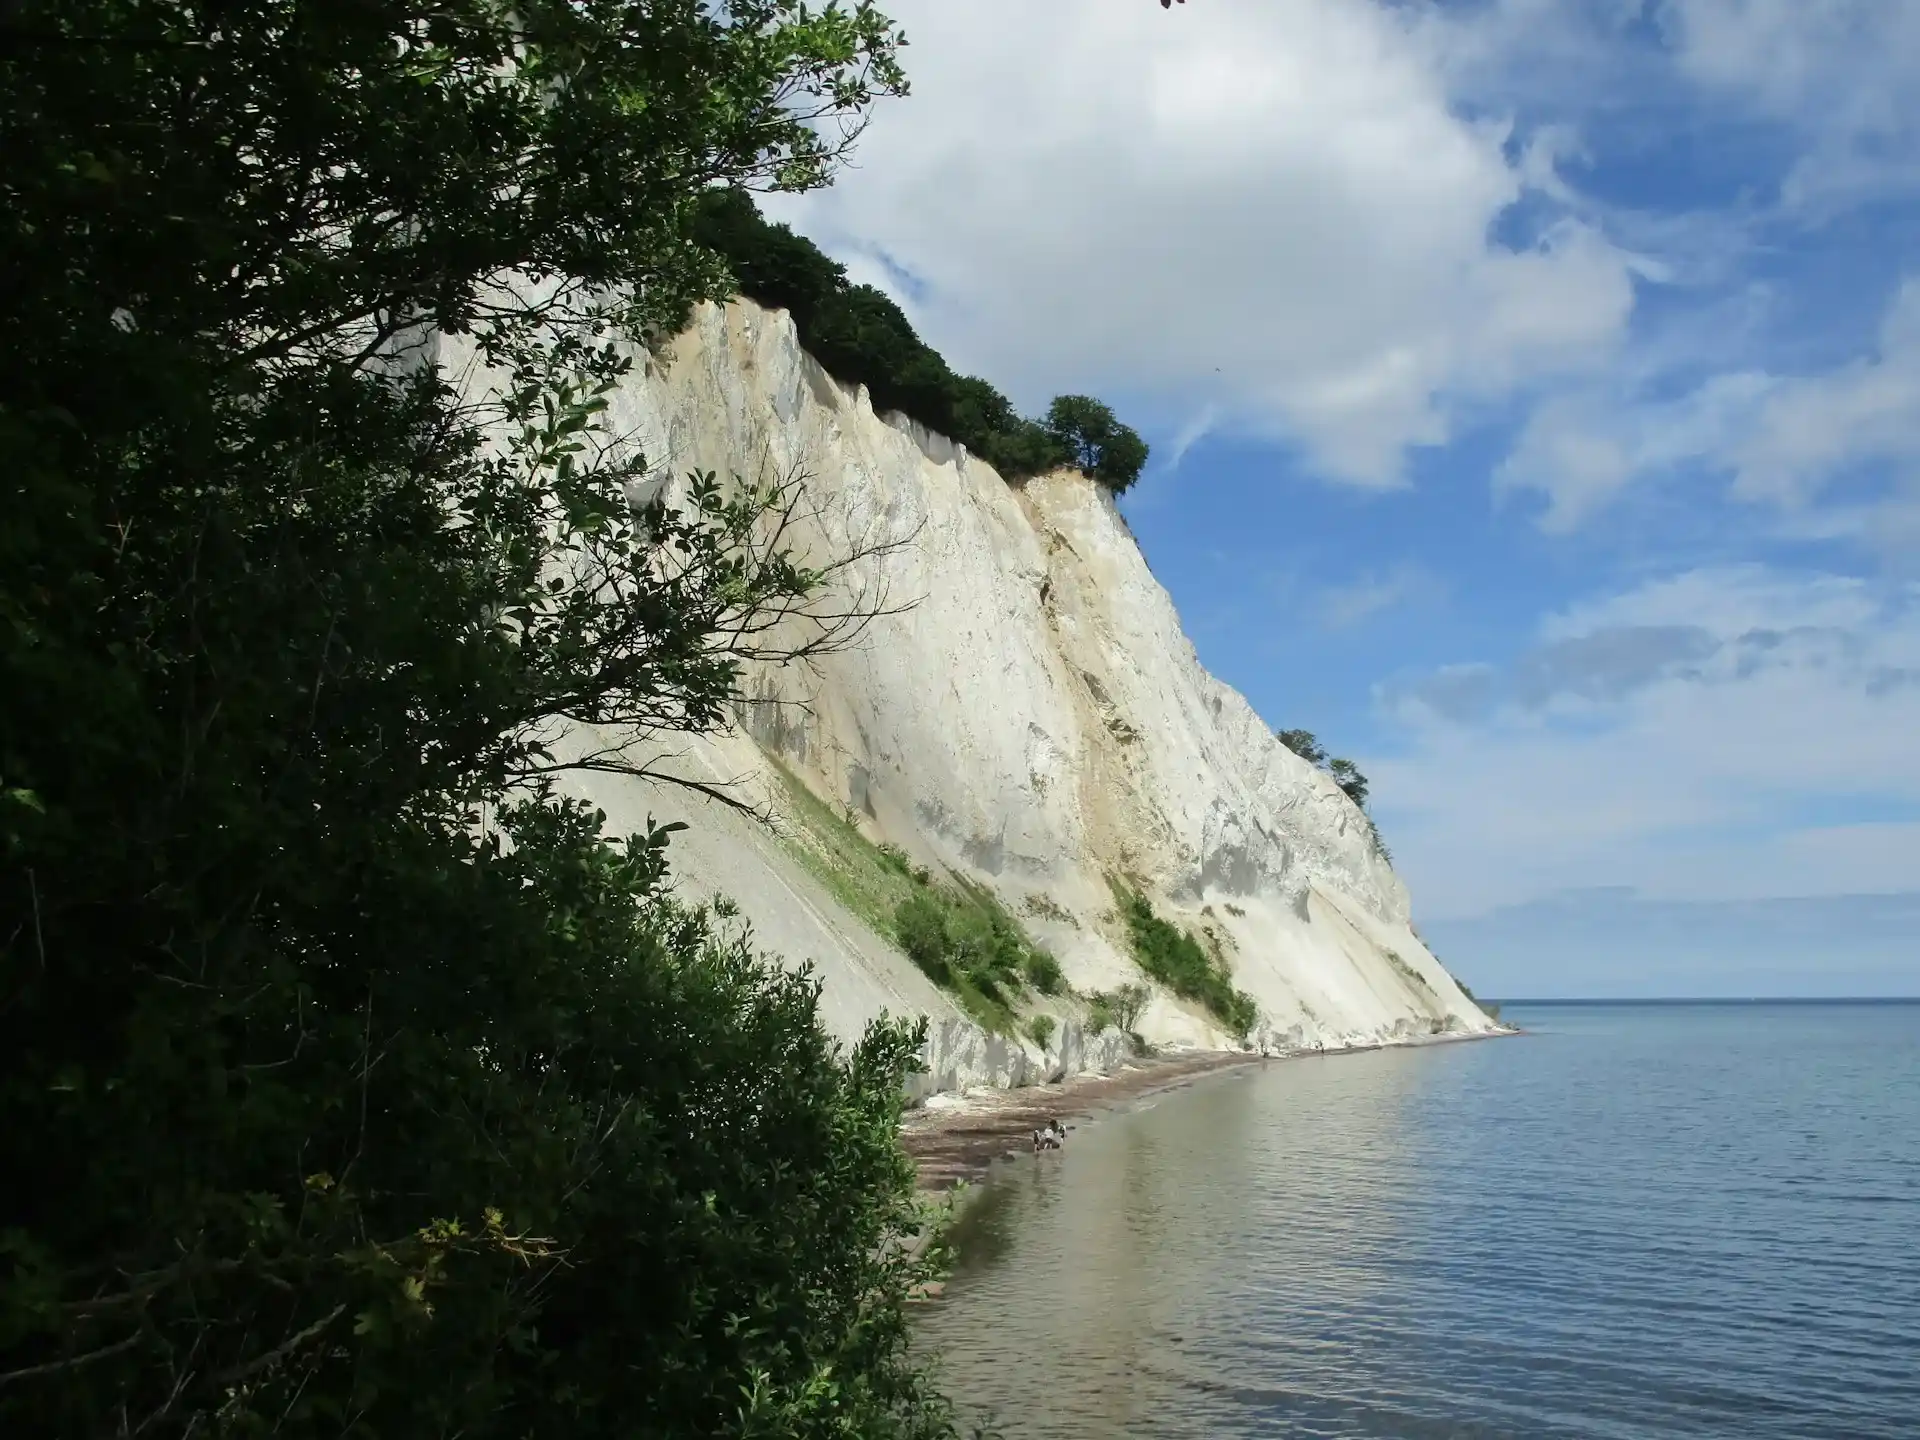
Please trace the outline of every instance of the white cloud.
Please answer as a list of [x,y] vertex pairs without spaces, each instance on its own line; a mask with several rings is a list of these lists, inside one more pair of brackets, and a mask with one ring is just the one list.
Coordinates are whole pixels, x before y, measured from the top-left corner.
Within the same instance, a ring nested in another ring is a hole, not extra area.
[[1912,889],[1920,861],[1920,746],[1920,587],[1743,568],[1689,572],[1557,615],[1542,626],[1536,651],[1505,667],[1460,667],[1391,695],[1406,741],[1400,756],[1366,762],[1385,832],[1425,911],[1463,916],[1565,890],[1619,884],[1657,898],[1725,900]]
[[959,366],[989,375],[1029,407],[1062,389],[1103,392],[1166,424],[1212,404],[1224,428],[1302,443],[1330,476],[1369,486],[1398,484],[1407,447],[1445,443],[1460,407],[1602,364],[1622,335],[1634,302],[1628,260],[1589,225],[1565,217],[1525,244],[1493,239],[1496,221],[1526,195],[1552,208],[1552,156],[1573,142],[1561,135],[1509,156],[1507,126],[1463,119],[1448,92],[1451,58],[1431,15],[1366,0],[1215,0],[1176,11],[1110,0],[897,0],[887,7],[908,32],[912,97],[883,111],[864,140],[858,164],[831,190],[780,209],[838,253],[881,252],[925,282],[925,295],[908,298],[917,324]]
[[[1590,388],[1549,398],[1538,405],[1495,475],[1496,490],[1536,489],[1548,498],[1541,522],[1546,530],[1570,530],[1635,481],[1693,467],[1730,478],[1733,496],[1793,513],[1795,534],[1858,538],[1886,545],[1913,539],[1920,516],[1920,280],[1908,279],[1889,300],[1873,352],[1821,374],[1790,375],[1739,369],[1711,376],[1677,398],[1649,399],[1634,392],[1633,384],[1661,378],[1655,369],[1623,374],[1613,389]],[[1834,514],[1806,513],[1840,478],[1877,468],[1883,498]]]
[[1436,580],[1421,568],[1410,564],[1402,564],[1383,573],[1367,573],[1348,584],[1331,587],[1321,594],[1318,607],[1321,624],[1329,629],[1348,629],[1415,599],[1436,594],[1440,588]]
[[1653,580],[1627,592],[1575,604],[1543,619],[1538,630],[1544,642],[1560,642],[1613,629],[1683,625],[1700,628],[1721,641],[1733,640],[1757,631],[1780,632],[1807,630],[1869,632],[1887,609],[1886,593],[1898,598],[1903,591],[1883,592],[1859,577],[1818,573],[1785,577],[1757,564],[1724,568],[1692,570]]
[[1219,422],[1219,413],[1216,405],[1210,403],[1205,405],[1177,432],[1165,464],[1168,470],[1177,469],[1191,449],[1209,434]]
[[[1423,925],[1423,932],[1468,976],[1478,993],[1490,996],[1857,996],[1920,995],[1920,954],[1912,940],[1920,930],[1920,891],[1887,890],[1771,900],[1694,903],[1651,901],[1617,889],[1577,892],[1471,919]],[[1913,855],[1896,844],[1886,848],[1889,855]]]
[[1920,281],[1908,280],[1895,294],[1882,325],[1877,353],[1828,374],[1782,381],[1763,397],[1752,431],[1737,442],[1731,458],[1737,473],[1736,492],[1745,497],[1804,504],[1831,478],[1852,465],[1882,460],[1910,463],[1920,461]]
[[1903,0],[1668,0],[1662,8],[1682,72],[1699,85],[1786,125],[1800,134],[1806,150],[1782,183],[1781,198],[1790,209],[1817,212],[1920,183],[1920,7]]
[[1553,534],[1572,530],[1632,481],[1641,464],[1617,428],[1609,423],[1602,403],[1592,396],[1567,395],[1552,397],[1537,406],[1493,476],[1496,494],[1531,488],[1545,493],[1548,503],[1538,523]]

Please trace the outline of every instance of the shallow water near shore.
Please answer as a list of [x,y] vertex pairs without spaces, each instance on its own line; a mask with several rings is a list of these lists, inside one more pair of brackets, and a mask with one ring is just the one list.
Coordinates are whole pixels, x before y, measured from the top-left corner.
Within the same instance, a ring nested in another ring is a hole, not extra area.
[[961,1408],[1015,1440],[1089,1440],[1093,1437],[1619,1437],[1920,1437],[1920,1004],[1538,1005],[1508,1008],[1530,1034],[1506,1040],[1277,1063],[1228,1072],[1075,1131],[1065,1151],[1003,1163],[963,1221],[961,1263],[942,1300],[922,1310],[917,1330]]

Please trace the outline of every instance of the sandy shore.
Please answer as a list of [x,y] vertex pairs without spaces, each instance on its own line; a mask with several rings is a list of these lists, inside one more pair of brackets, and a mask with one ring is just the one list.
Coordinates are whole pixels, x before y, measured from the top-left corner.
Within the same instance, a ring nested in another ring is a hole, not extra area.
[[[996,1159],[1030,1150],[1032,1132],[1050,1118],[1058,1118],[1072,1131],[1074,1124],[1144,1095],[1181,1087],[1221,1070],[1314,1057],[1330,1058],[1387,1047],[1362,1046],[1326,1051],[1298,1051],[1268,1056],[1243,1052],[1186,1052],[1132,1061],[1111,1075],[1080,1075],[1058,1083],[1007,1090],[979,1089],[961,1096],[939,1095],[906,1115],[901,1134],[903,1146],[916,1163],[922,1192],[941,1193],[961,1182],[979,1180]],[[1445,1035],[1405,1042],[1412,1045],[1461,1042],[1518,1033],[1510,1030],[1486,1035]]]

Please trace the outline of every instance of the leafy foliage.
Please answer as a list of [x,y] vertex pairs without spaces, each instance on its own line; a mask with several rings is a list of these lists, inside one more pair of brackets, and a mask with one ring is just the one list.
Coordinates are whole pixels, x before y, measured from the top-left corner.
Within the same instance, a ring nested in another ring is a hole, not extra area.
[[1368,791],[1368,781],[1351,760],[1337,757],[1329,760],[1326,767],[1329,774],[1356,806],[1365,807]]
[[1311,731],[1298,729],[1276,731],[1276,738],[1296,754],[1327,773],[1355,804],[1364,810],[1369,790],[1368,781],[1352,760],[1330,756]]
[[1116,883],[1115,891],[1137,963],[1146,974],[1164,984],[1178,996],[1201,1003],[1237,1039],[1244,1039],[1258,1020],[1258,1009],[1252,998],[1234,987],[1224,963],[1186,932],[1156,914],[1144,895]]
[[903,950],[930,979],[954,992],[984,1024],[1003,1031],[1011,1029],[1011,1011],[1030,987],[1050,996],[1064,989],[1064,976],[1055,957],[1034,945],[1017,922],[988,890],[958,877],[951,885],[937,884],[924,872],[915,872],[915,887],[894,912],[894,933]]
[[929,979],[948,990],[975,1021],[991,1031],[1010,1035],[1017,1028],[1014,1011],[1032,989],[1048,996],[1064,992],[1066,981],[1055,956],[1033,942],[989,890],[960,878],[942,883],[897,846],[870,842],[848,814],[837,813],[784,766],[778,766],[788,795],[788,813],[800,824],[787,834],[791,851],[847,909],[903,949]]
[[1087,396],[1060,396],[1050,404],[1046,424],[1049,433],[1083,471],[1095,477],[1116,494],[1125,492],[1138,478],[1149,455],[1148,446],[1135,431],[1117,421],[1111,409],[1102,402]]
[[1122,985],[1111,991],[1095,991],[1087,995],[1089,1033],[1097,1036],[1109,1029],[1117,1029],[1129,1035],[1137,1036],[1137,1024],[1150,998],[1148,987],[1136,983]]
[[1065,976],[1057,958],[1051,952],[1036,946],[1030,946],[1023,962],[1023,972],[1027,983],[1042,995],[1053,996],[1061,994],[1065,988]]
[[1276,738],[1294,753],[1317,767],[1325,767],[1329,757],[1312,732],[1302,729],[1288,729],[1277,732]]
[[[725,277],[687,234],[699,190],[714,181],[815,185],[838,159],[835,125],[899,82],[891,30],[870,8],[818,11],[791,0],[515,0],[28,0],[5,7],[0,48],[0,484],[0,1169],[0,1427],[7,1435],[940,1435],[950,1424],[908,1357],[902,1299],[925,1269],[906,1243],[919,1222],[896,1122],[918,1035],[885,1025],[844,1055],[819,1026],[816,983],[762,963],[727,913],[682,908],[664,891],[666,830],[617,845],[553,781],[569,765],[622,768],[622,753],[568,757],[558,738],[581,721],[639,735],[715,725],[772,626],[803,614],[822,576],[763,539],[787,492],[693,477],[680,504],[631,512],[625,490],[645,466],[601,426],[635,343],[669,330]],[[434,362],[443,343],[484,362],[495,385],[456,393]]]
[[1028,477],[1072,462],[1118,493],[1134,482],[1147,457],[1147,448],[1136,432],[1117,422],[1108,407],[1085,397],[1061,397],[1045,425],[1019,416],[1009,401],[984,379],[955,375],[942,357],[920,339],[895,301],[874,287],[848,284],[845,269],[787,226],[766,222],[744,189],[718,189],[704,197],[695,228],[700,241],[726,259],[742,293],[765,305],[790,310],[803,345],[831,373],[846,383],[865,384],[877,411],[897,410],[966,446],[1010,479]]
[[1467,999],[1472,1002],[1490,1019],[1497,1023],[1501,1022],[1502,1005],[1498,1002],[1483,1000],[1474,993],[1467,983],[1456,976],[1454,981]]

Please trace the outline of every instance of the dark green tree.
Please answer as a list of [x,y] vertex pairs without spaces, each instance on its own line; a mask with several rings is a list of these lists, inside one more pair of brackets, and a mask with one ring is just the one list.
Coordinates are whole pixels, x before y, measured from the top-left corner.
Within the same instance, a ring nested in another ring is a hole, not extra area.
[[1326,763],[1327,772],[1354,803],[1364,809],[1368,793],[1368,781],[1352,760],[1341,758],[1331,758]]
[[952,431],[952,375],[944,360],[921,341],[895,300],[873,286],[850,287],[830,299],[816,312],[806,344],[815,356],[832,374],[866,384],[876,412],[901,411],[944,434]]
[[1148,446],[1104,404],[1086,397],[1060,397],[1045,424],[1020,416],[1005,396],[982,378],[955,375],[942,357],[922,341],[897,303],[874,287],[848,285],[844,269],[786,226],[767,222],[744,190],[710,191],[699,205],[694,234],[725,259],[742,293],[764,305],[791,311],[801,343],[837,380],[867,386],[876,410],[895,410],[963,444],[1012,480],[1024,479],[1066,464],[1076,464],[1118,493],[1135,483],[1148,457]]
[[1117,421],[1110,407],[1090,396],[1057,396],[1049,408],[1045,427],[1073,463],[1116,494],[1123,493],[1138,479],[1150,452],[1147,445],[1133,429]]
[[[0,789],[0,1430],[9,1435],[932,1436],[948,1424],[905,1352],[912,1178],[895,1133],[914,1034],[884,1026],[846,1055],[820,1029],[814,982],[763,964],[727,913],[681,908],[664,891],[665,830],[616,845],[555,783],[568,765],[627,766],[624,752],[568,749],[581,722],[624,737],[718,724],[745,660],[807,613],[823,574],[771,541],[792,489],[694,479],[636,516],[625,495],[650,470],[601,423],[636,350],[727,281],[690,226],[709,184],[821,184],[873,96],[900,89],[891,28],[871,8],[659,0],[19,0],[0,19]],[[456,389],[440,361],[484,366]]]
[[1288,729],[1276,732],[1276,738],[1294,753],[1317,767],[1324,767],[1327,763],[1327,754],[1312,732],[1302,729]]
[[1357,806],[1365,808],[1369,790],[1368,781],[1352,760],[1331,757],[1312,732],[1301,729],[1276,731],[1276,738],[1297,755],[1326,772]]
[[1009,479],[1041,474],[1066,462],[1064,451],[1044,426],[1018,415],[1010,401],[989,383],[976,377],[955,377],[951,387],[952,434]]
[[1350,760],[1339,760],[1335,758],[1327,763],[1327,774],[1332,777],[1332,782],[1346,792],[1346,797],[1364,811],[1367,806],[1367,778],[1359,773],[1359,766]]
[[696,211],[694,234],[700,243],[726,258],[740,291],[770,307],[790,310],[801,333],[810,335],[823,310],[847,289],[846,269],[788,226],[765,221],[747,190],[724,186],[705,193]]

